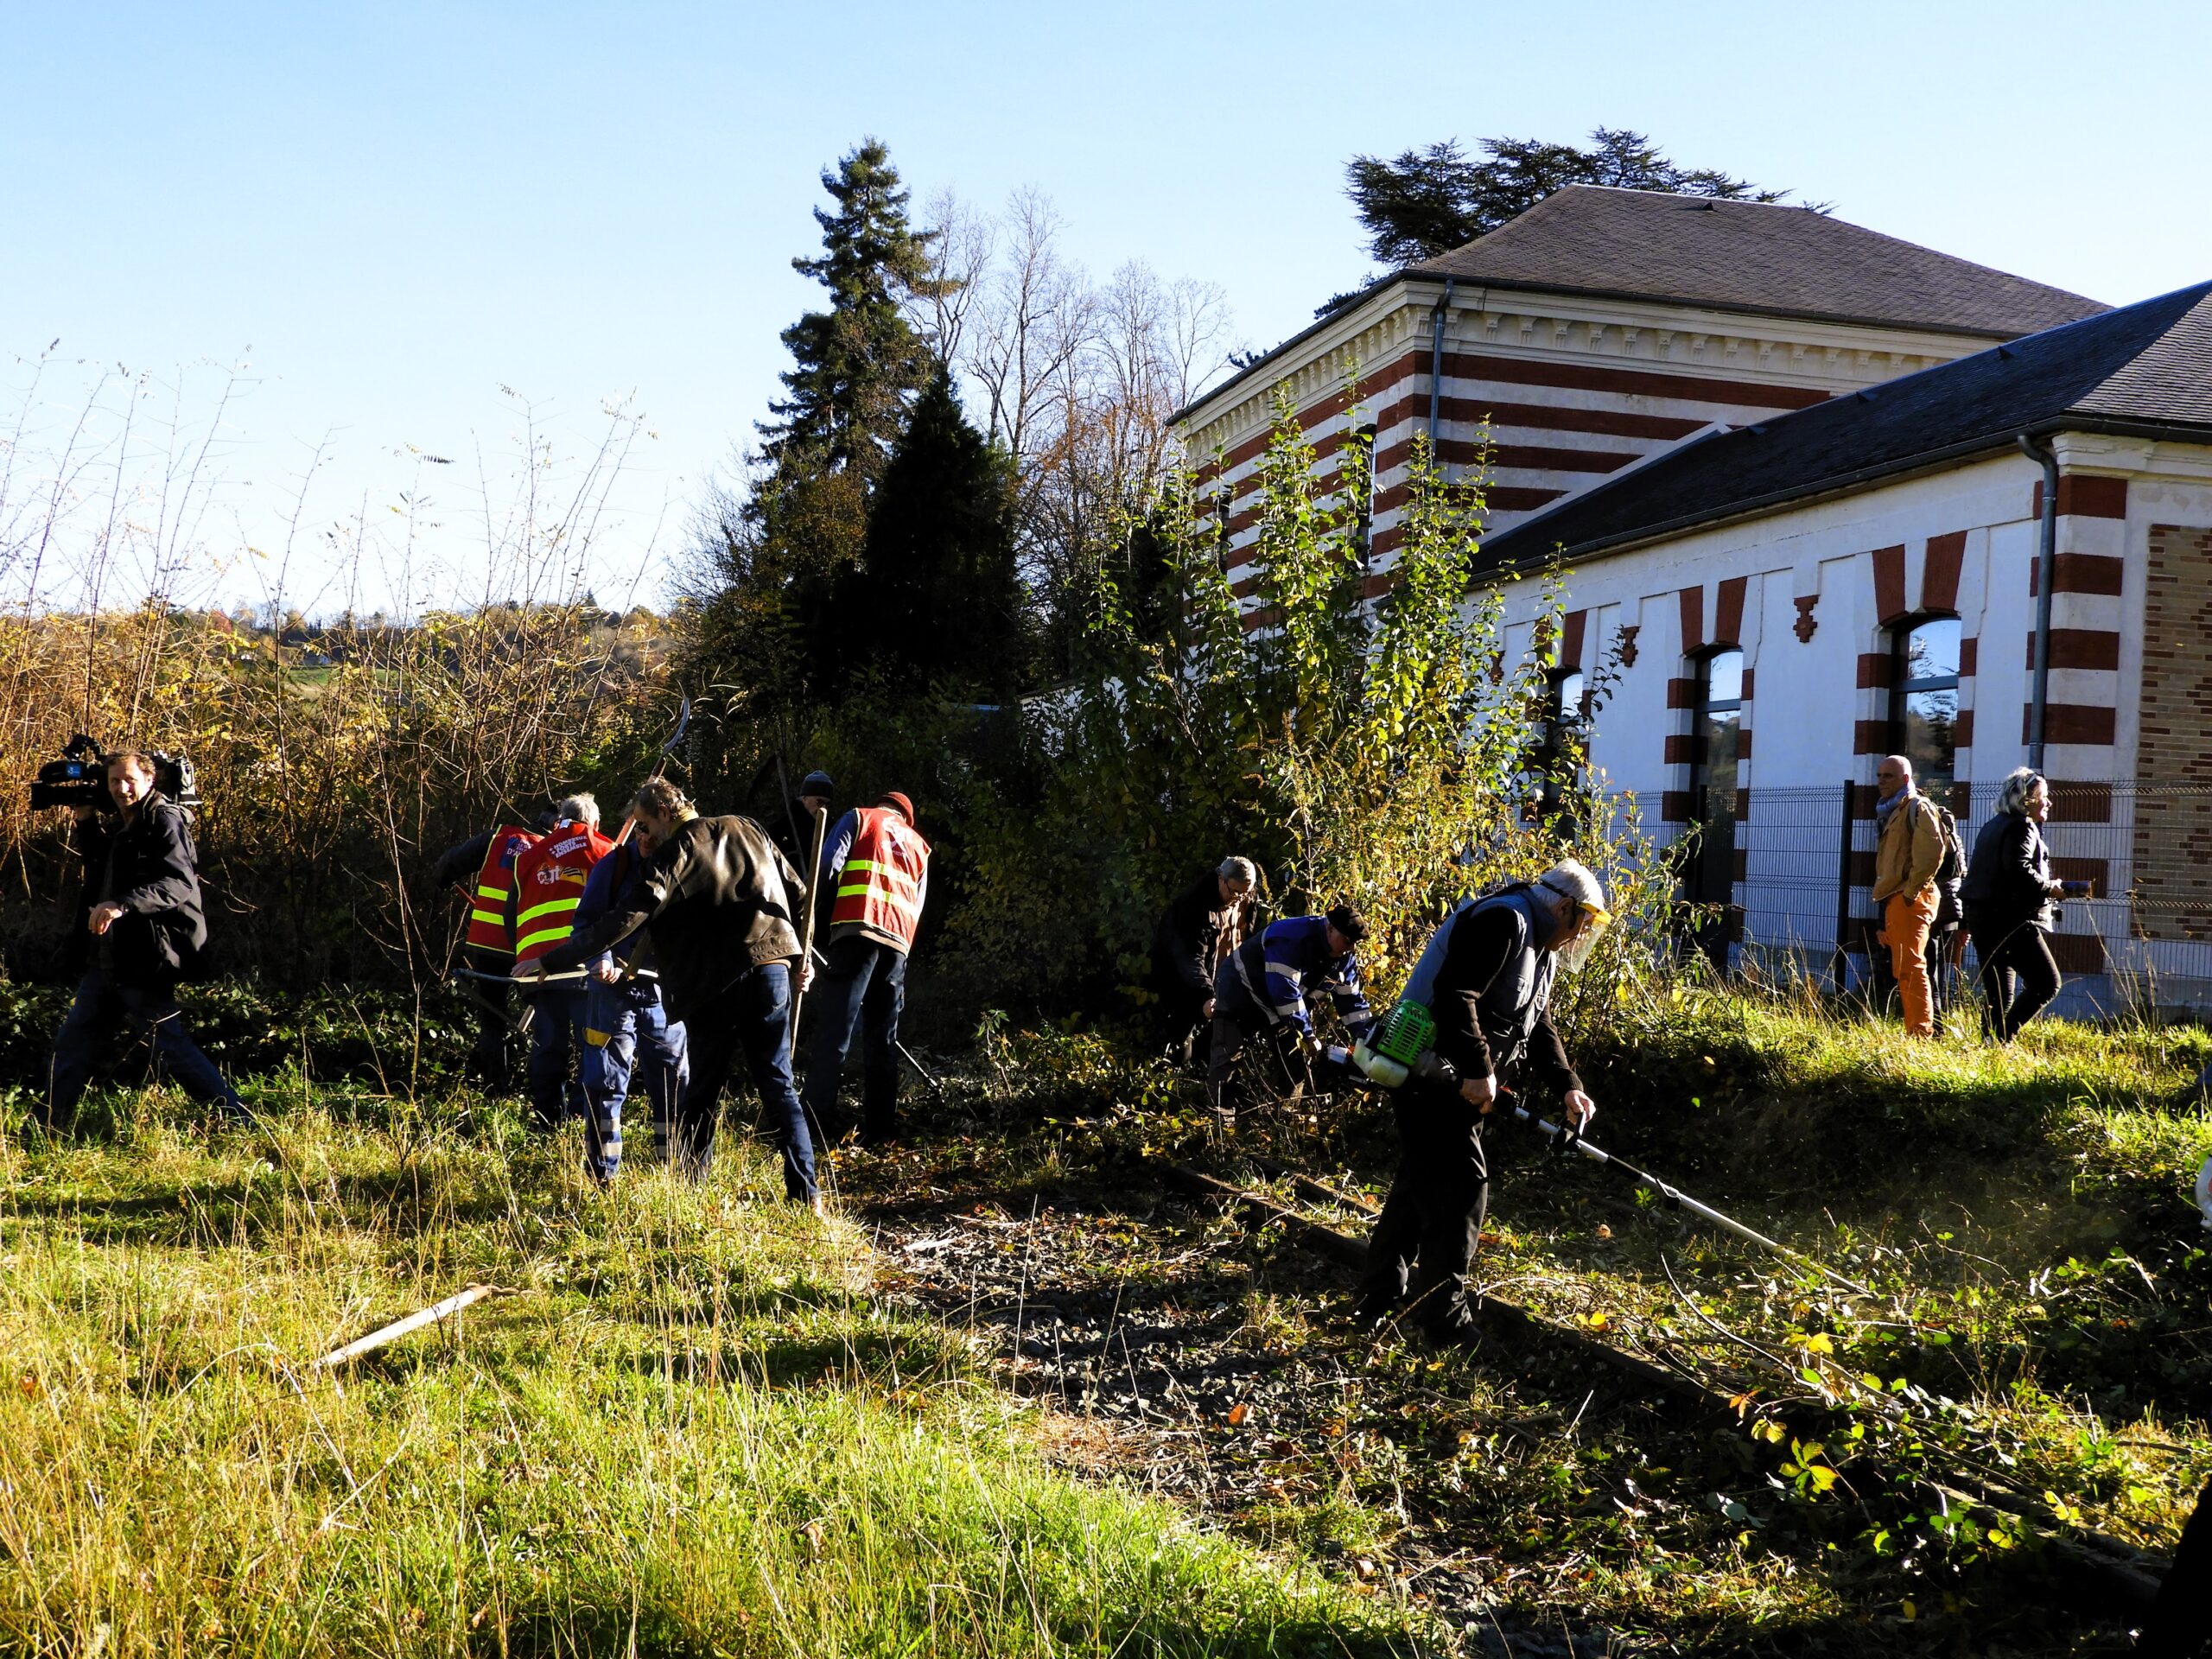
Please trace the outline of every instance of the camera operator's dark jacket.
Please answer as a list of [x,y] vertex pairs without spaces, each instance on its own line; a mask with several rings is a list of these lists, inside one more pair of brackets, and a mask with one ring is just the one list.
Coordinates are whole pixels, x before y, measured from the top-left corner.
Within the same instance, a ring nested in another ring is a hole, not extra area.
[[[171,986],[195,961],[207,942],[207,932],[189,823],[184,812],[157,792],[148,792],[133,823],[105,814],[73,829],[73,843],[86,862],[74,936],[83,960],[93,960],[104,942],[118,982],[135,988]],[[105,889],[106,899],[125,907],[104,941],[92,938],[86,927],[90,912]]]
[[797,960],[800,949],[795,920],[806,899],[807,885],[758,823],[732,816],[690,819],[632,874],[605,917],[539,958],[548,973],[578,968],[642,928],[646,928],[668,1016],[680,1021],[702,1010],[741,976],[759,965]]

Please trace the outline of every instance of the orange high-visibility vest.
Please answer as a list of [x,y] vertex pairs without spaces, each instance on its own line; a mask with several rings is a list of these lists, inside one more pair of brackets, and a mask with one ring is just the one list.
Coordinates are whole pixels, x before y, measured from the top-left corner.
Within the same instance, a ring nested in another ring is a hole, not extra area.
[[919,899],[930,854],[928,844],[901,815],[884,808],[859,809],[856,832],[840,873],[830,920],[833,927],[853,924],[898,941],[900,949],[910,949],[919,921]]
[[469,948],[512,956],[514,947],[512,922],[514,912],[515,865],[519,855],[538,839],[533,831],[510,823],[496,829],[469,893],[470,912],[464,941]]
[[516,861],[515,952],[518,963],[534,962],[569,938],[574,930],[574,917],[591,868],[613,847],[611,839],[582,823],[564,823],[548,832],[519,855]]

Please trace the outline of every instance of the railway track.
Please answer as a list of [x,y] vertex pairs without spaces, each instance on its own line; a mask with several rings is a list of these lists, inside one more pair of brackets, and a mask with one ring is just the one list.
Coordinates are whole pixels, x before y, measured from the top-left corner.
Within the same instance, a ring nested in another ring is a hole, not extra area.
[[[1515,1348],[1545,1345],[1606,1372],[1655,1405],[1694,1423],[1746,1423],[1755,1412],[1746,1397],[1758,1377],[1787,1390],[1758,1402],[1755,1415],[1781,1423],[1790,1440],[1821,1440],[1850,1423],[1849,1412],[1809,1394],[1801,1377],[1764,1363],[1750,1374],[1719,1377],[1691,1357],[1662,1349],[1648,1358],[1485,1291],[1479,1304],[1483,1334]],[[2102,1533],[2075,1528],[2034,1496],[1955,1462],[1940,1476],[1890,1469],[1863,1457],[1849,1465],[1854,1486],[1919,1492],[1946,1504],[1976,1506],[2032,1525],[2064,1576],[2118,1612],[2140,1612],[2154,1601],[2166,1567],[2163,1561]],[[1364,1241],[1339,1228],[1185,1164],[1155,1159],[1148,1165],[1157,1179],[1187,1196],[1220,1204],[1256,1226],[1274,1228],[1312,1252],[1355,1274],[1365,1265]],[[1370,1219],[1376,1209],[1371,1201],[1272,1160],[1252,1159],[1254,1166],[1309,1200]]]

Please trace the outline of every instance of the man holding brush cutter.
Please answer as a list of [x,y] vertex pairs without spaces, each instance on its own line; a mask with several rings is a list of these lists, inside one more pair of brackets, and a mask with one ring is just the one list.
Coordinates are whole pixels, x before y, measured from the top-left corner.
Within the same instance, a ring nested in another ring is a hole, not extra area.
[[1500,1103],[1502,1077],[1516,1076],[1556,1093],[1571,1130],[1579,1132],[1597,1109],[1568,1062],[1548,1011],[1559,966],[1576,966],[1610,917],[1601,885],[1586,866],[1567,860],[1535,880],[1462,902],[1433,932],[1395,1009],[1352,1051],[1352,1063],[1370,1078],[1392,1089],[1402,1160],[1369,1245],[1369,1266],[1354,1318],[1366,1325],[1410,1313],[1439,1343],[1465,1343],[1475,1335],[1475,1315],[1466,1295],[1467,1274],[1486,1212],[1488,1181],[1484,1124]]

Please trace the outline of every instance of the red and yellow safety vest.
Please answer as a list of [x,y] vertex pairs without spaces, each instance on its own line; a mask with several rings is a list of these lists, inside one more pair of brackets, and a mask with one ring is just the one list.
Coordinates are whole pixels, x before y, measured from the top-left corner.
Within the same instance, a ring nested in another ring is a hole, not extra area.
[[512,919],[516,862],[520,854],[538,839],[533,831],[510,823],[495,830],[469,894],[471,908],[464,942],[470,948],[510,956],[513,951]]
[[591,868],[613,847],[612,840],[582,823],[565,823],[547,833],[521,854],[516,861],[516,956],[518,963],[534,962],[569,938],[574,930],[574,918]]
[[928,844],[900,814],[883,808],[858,809],[856,831],[840,873],[830,920],[833,928],[854,924],[871,933],[895,941],[901,950],[910,949],[919,921],[919,901],[930,853]]

